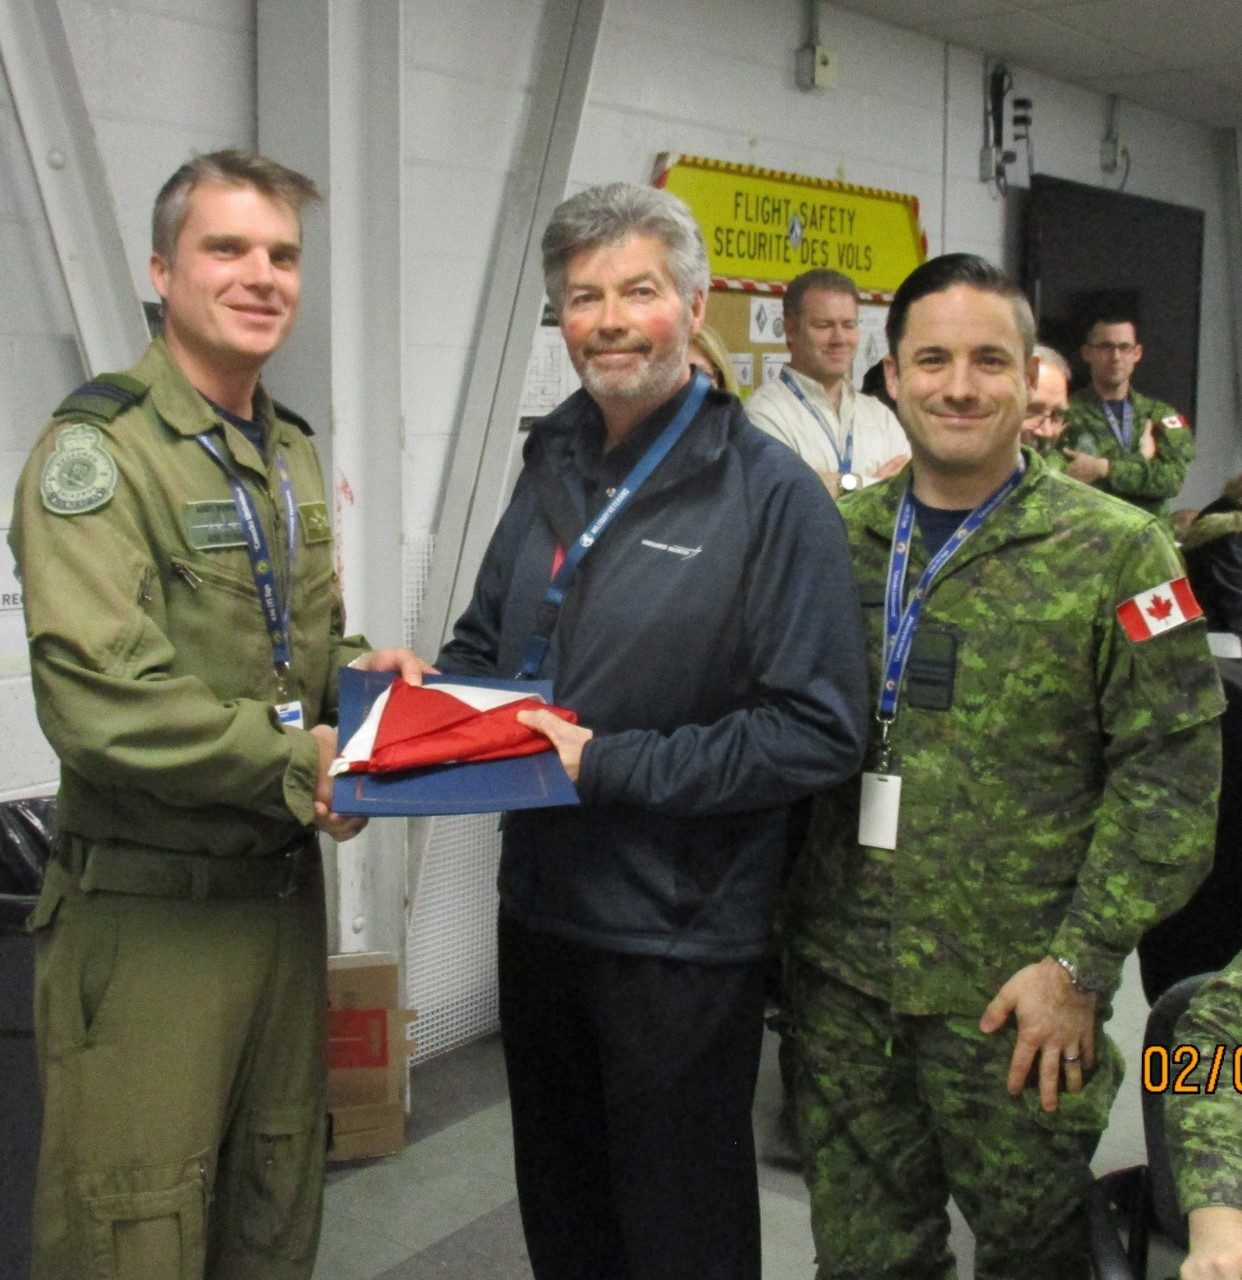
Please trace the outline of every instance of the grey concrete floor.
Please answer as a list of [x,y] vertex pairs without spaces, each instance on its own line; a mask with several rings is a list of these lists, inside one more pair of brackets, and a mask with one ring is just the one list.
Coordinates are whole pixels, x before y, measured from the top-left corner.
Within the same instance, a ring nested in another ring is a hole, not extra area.
[[[413,1114],[408,1124],[409,1146],[391,1159],[340,1166],[330,1172],[316,1280],[530,1280],[515,1198],[511,1139],[499,1039],[491,1037],[419,1066],[413,1074]],[[765,1280],[810,1280],[815,1270],[806,1191],[799,1172],[774,1159],[780,1091],[775,1035],[766,1036],[754,1114],[759,1166]],[[1131,957],[1109,1029],[1127,1058],[1127,1077],[1095,1162],[1097,1173],[1144,1162],[1138,1085],[1142,1035],[1147,1009]],[[952,1243],[958,1258],[960,1280],[973,1277],[973,1246],[968,1230],[954,1209]],[[1153,1258],[1152,1277],[1175,1274],[1177,1258],[1165,1252]]]

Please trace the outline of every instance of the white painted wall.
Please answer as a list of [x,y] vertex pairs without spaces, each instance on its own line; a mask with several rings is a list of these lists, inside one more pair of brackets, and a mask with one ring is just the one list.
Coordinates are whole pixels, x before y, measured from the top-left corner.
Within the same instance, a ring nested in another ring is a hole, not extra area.
[[[253,144],[255,95],[252,0],[61,0],[62,12],[82,87],[112,188],[136,288],[144,299],[155,297],[146,278],[151,204],[160,185],[192,151]],[[12,492],[25,456],[54,405],[83,380],[65,294],[7,84],[0,76],[0,299],[0,530],[8,530]],[[23,650],[21,614],[3,604],[10,591],[11,558],[3,545],[0,558],[0,799],[55,790],[56,761],[36,725]]]
[[[803,38],[803,0],[609,0],[571,186],[619,179],[645,181],[659,151],[680,151],[898,190],[918,196],[931,252],[969,250],[1013,265],[1004,202],[978,178],[984,64],[980,56],[840,10],[829,10],[826,38],[844,55],[837,89],[806,95],[793,84],[793,54]],[[472,322],[479,305],[506,175],[528,100],[532,42],[542,7],[539,0],[462,0],[454,24],[441,23],[433,0],[407,0],[406,263],[406,532],[413,541],[434,526],[447,450],[465,384]],[[1124,105],[1121,134],[1134,159],[1128,191],[1203,208],[1206,218],[1199,398],[1199,456],[1185,489],[1184,501],[1198,504],[1216,495],[1221,479],[1242,469],[1229,320],[1221,183],[1210,130]],[[1036,162],[1041,172],[1099,185],[1115,184],[1097,166],[1106,105],[1100,96],[1015,69],[1015,93],[1034,98]],[[1014,168],[1014,185],[1026,186],[1024,165]]]

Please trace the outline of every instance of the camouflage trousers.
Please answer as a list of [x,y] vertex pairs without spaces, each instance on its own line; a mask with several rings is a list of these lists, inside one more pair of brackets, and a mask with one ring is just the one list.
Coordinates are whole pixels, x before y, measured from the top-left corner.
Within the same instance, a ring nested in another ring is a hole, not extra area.
[[37,938],[36,1027],[44,1085],[45,1111],[35,1205],[34,1278],[42,1280],[310,1280],[321,1218],[325,1149],[326,943],[322,875],[286,898],[183,900],[124,893],[86,892],[54,862],[33,920]]
[[919,1017],[894,1014],[889,1006],[835,980],[803,961],[791,957],[785,974],[789,1024],[784,1048],[793,1070],[800,1147],[810,1195],[819,1280],[936,1280],[956,1275],[948,1243],[947,1202],[952,1194],[976,1236],[976,1280],[1085,1280],[1089,1274],[1088,1225],[1089,1164],[1120,1080],[1122,1065],[1119,1052],[1097,1031],[1099,1066],[1079,1095],[1062,1095],[1058,1113],[1045,1114],[1032,1087],[1016,1100],[1004,1091],[1015,1035],[1012,1025],[990,1037],[979,1031],[977,1017]]

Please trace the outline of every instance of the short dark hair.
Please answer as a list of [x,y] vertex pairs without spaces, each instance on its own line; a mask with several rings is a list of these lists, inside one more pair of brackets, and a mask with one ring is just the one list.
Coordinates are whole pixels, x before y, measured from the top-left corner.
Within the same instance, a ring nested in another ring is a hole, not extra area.
[[905,331],[908,312],[913,303],[927,296],[945,291],[956,285],[963,285],[1008,299],[1012,304],[1015,320],[1023,342],[1024,354],[1029,359],[1036,344],[1036,327],[1029,301],[1016,283],[1002,270],[978,255],[955,252],[930,259],[914,270],[902,283],[894,295],[886,323],[886,334],[891,355],[896,358],[898,346]]
[[1138,322],[1133,314],[1121,309],[1103,310],[1092,316],[1084,332],[1084,343],[1089,340],[1092,330],[1098,325],[1129,324],[1134,331],[1136,342],[1140,341]]
[[797,318],[801,312],[804,295],[810,291],[823,291],[851,296],[856,302],[860,299],[856,282],[850,277],[838,271],[827,269],[813,269],[797,276],[787,286],[782,302],[783,316],[787,322]]
[[260,154],[234,149],[224,149],[212,153],[198,154],[177,169],[157,194],[152,217],[152,252],[170,264],[174,260],[179,236],[188,216],[190,196],[198,185],[208,183],[238,187],[252,187],[268,199],[286,204],[296,213],[300,224],[303,207],[321,199],[313,180]]

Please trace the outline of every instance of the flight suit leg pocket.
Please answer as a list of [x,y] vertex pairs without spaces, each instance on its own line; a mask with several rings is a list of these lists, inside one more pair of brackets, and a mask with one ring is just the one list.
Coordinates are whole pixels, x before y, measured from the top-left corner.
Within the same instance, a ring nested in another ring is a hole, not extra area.
[[[90,1261],[89,1280],[202,1280],[205,1266],[205,1196],[202,1164],[197,1164],[172,1186],[133,1191],[134,1172],[117,1177],[130,1185],[127,1189],[84,1196],[85,1257]],[[157,1171],[150,1171],[153,1176],[143,1182],[157,1181]]]
[[323,1189],[326,1136],[326,1109],[321,1101],[255,1111],[250,1124],[249,1158],[244,1175],[247,1184],[239,1188],[240,1232],[248,1247],[296,1262],[312,1253],[317,1239]]

